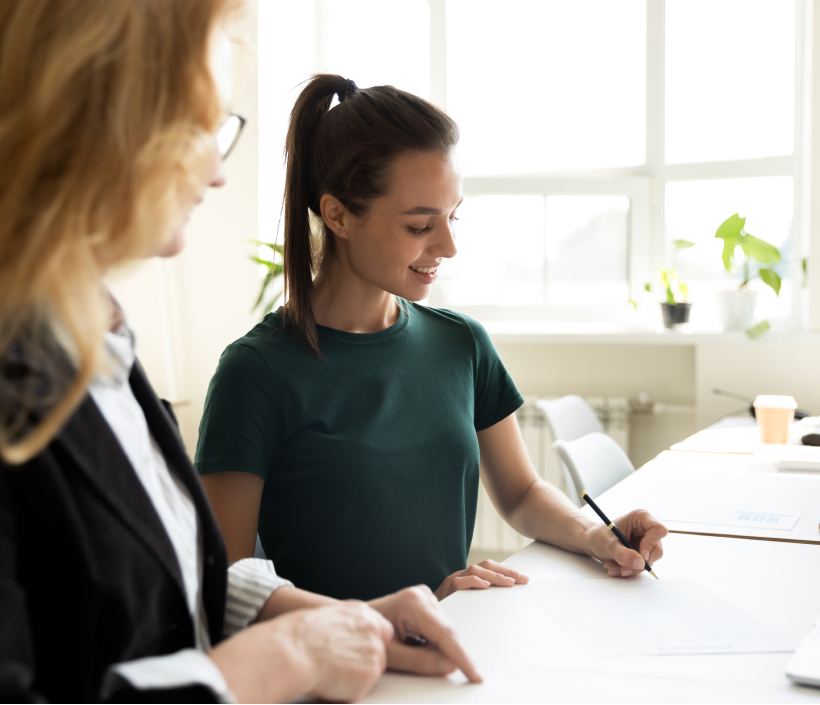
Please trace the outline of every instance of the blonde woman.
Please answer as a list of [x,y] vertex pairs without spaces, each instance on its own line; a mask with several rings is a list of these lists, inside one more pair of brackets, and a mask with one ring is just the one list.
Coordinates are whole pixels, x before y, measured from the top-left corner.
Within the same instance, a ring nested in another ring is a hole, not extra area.
[[[223,540],[167,407],[157,398],[134,355],[133,340],[123,314],[102,285],[107,270],[130,259],[175,255],[182,247],[186,216],[210,187],[223,185],[222,162],[238,137],[243,121],[227,112],[229,89],[217,76],[227,75],[224,28],[239,4],[233,0],[4,0],[0,8],[0,298],[0,701],[197,700],[286,701],[305,694],[335,701],[360,697],[387,666],[425,673],[448,673],[458,666],[473,680],[480,679],[453,635],[429,590],[415,587],[370,603],[340,603],[302,591],[277,576],[270,562],[251,559],[228,565]],[[411,634],[428,638],[428,648],[412,649],[400,641]]]

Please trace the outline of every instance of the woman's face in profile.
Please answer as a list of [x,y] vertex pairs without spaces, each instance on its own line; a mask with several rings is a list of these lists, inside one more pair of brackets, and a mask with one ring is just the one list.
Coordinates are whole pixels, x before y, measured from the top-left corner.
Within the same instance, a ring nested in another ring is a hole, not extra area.
[[[226,183],[223,161],[219,154],[215,138],[213,144],[212,161],[206,173],[202,184],[189,204],[183,208],[176,227],[171,237],[162,244],[156,256],[167,258],[179,254],[185,247],[185,231],[193,209],[203,201],[208,188],[220,188]],[[224,111],[227,115],[232,99],[232,83],[231,79],[233,67],[230,41],[225,31],[218,28],[213,35],[210,62],[211,70]]]
[[429,296],[432,286],[438,275],[438,267],[443,260],[456,255],[455,232],[456,212],[462,200],[462,181],[452,154],[428,153],[412,153],[398,158],[392,168],[389,193],[374,202],[369,212],[361,218],[352,218],[345,234],[347,254],[350,266],[359,277],[383,290],[411,301],[419,301]]

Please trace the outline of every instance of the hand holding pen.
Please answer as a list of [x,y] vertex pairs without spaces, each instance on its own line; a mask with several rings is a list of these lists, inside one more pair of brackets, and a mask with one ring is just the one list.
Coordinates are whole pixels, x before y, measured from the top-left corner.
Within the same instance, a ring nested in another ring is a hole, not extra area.
[[617,525],[606,516],[585,491],[580,495],[599,516],[604,525],[600,530],[594,532],[592,555],[602,561],[610,577],[627,577],[645,570],[657,578],[651,567],[663,554],[661,541],[668,533],[667,528],[645,510],[634,510],[617,520]]

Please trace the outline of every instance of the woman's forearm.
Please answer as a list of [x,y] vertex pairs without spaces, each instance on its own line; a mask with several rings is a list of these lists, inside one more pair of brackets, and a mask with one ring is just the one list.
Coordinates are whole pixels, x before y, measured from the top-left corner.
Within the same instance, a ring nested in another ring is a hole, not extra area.
[[548,483],[539,479],[532,484],[506,518],[510,525],[525,536],[554,545],[576,553],[586,554],[590,552],[589,532],[600,525],[582,514],[560,490]]
[[256,620],[257,623],[274,618],[285,613],[295,610],[317,608],[335,604],[339,601],[332,598],[313,593],[290,586],[283,586],[274,591],[265,603]]

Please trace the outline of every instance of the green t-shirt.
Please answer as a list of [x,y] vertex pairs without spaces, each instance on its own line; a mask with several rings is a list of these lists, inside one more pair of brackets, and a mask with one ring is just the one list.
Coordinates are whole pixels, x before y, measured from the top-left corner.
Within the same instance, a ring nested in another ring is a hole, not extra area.
[[194,464],[200,474],[228,471],[250,472],[265,478],[258,529],[267,557],[273,560],[278,574],[293,581],[297,587],[338,598],[371,599],[420,582],[436,589],[446,576],[465,567],[475,522],[479,473],[479,449],[476,432],[495,425],[524,403],[482,325],[463,315],[400,301],[403,307],[395,325],[373,334],[355,334],[318,326],[322,360],[309,355],[291,334],[280,331],[281,312],[274,312],[224,351],[207,395]]

